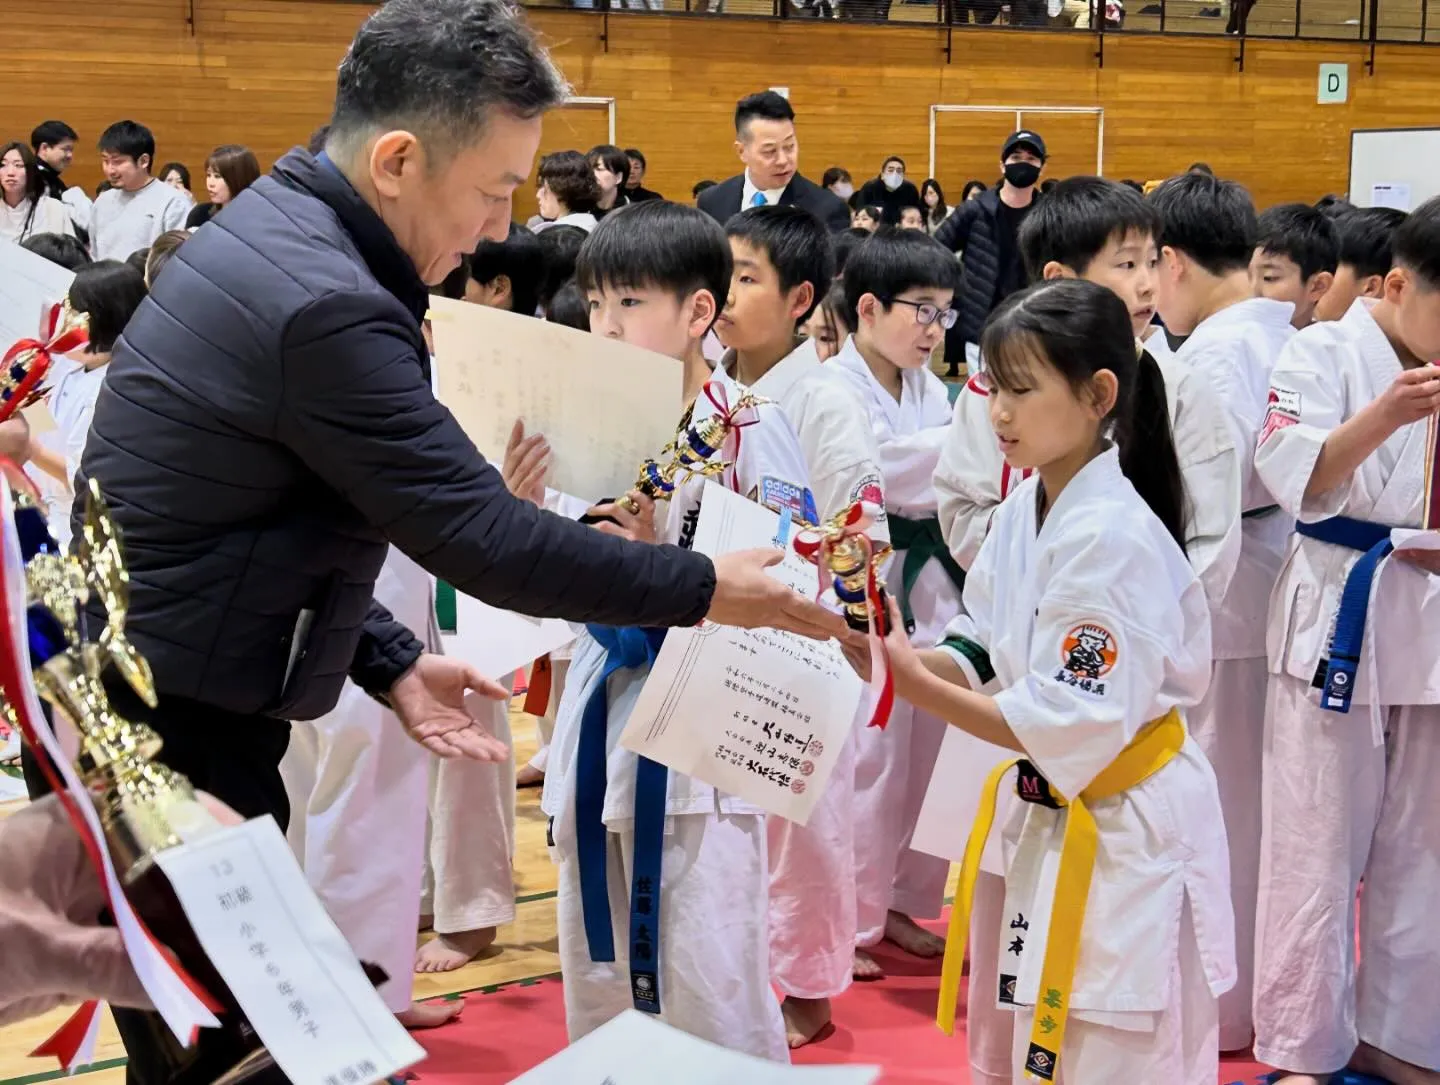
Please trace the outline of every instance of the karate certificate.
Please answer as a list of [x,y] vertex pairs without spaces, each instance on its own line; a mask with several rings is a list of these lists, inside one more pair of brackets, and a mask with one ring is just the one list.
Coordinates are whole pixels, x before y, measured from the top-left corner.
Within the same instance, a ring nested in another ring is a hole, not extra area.
[[[825,785],[854,722],[863,687],[833,640],[824,643],[772,629],[743,630],[706,623],[697,628],[670,630],[619,741],[624,747],[803,826]],[[803,593],[815,593],[816,570],[788,548],[789,520],[714,483],[706,484],[692,548],[713,557],[737,550],[785,545],[787,557],[769,573]]]
[[527,433],[543,433],[552,451],[549,486],[592,502],[619,497],[633,487],[643,461],[658,456],[673,439],[683,411],[683,366],[679,362],[650,351],[531,317],[444,298],[431,298],[431,320],[435,348],[437,393],[482,454],[499,467],[515,420],[523,420]]

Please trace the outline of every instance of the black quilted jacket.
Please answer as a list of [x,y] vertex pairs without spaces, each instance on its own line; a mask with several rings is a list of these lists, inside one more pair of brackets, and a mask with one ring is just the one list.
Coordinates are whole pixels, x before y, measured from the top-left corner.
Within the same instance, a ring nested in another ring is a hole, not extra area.
[[[963,342],[978,343],[985,323],[994,305],[997,286],[1000,278],[1000,254],[997,236],[998,192],[992,188],[974,200],[964,202],[936,228],[935,239],[948,248],[963,255],[963,275],[961,288],[957,293],[957,305],[960,315],[955,327],[954,338]],[[951,337],[947,335],[947,357]]]
[[130,634],[153,667],[160,693],[191,698],[237,713],[308,720],[333,708],[347,673],[371,693],[385,690],[414,661],[422,646],[371,597],[390,541],[434,574],[493,605],[535,615],[614,624],[692,625],[705,614],[716,583],[709,559],[679,549],[624,543],[515,499],[431,391],[428,354],[420,331],[428,293],[390,231],[334,167],[297,149],[178,249],[114,349],[82,462],[80,483],[96,477],[122,529],[132,577]]

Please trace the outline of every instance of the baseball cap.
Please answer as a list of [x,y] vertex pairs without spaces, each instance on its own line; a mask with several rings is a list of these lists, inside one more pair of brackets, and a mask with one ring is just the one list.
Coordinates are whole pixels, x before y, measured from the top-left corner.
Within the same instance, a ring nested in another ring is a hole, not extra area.
[[1022,148],[1030,150],[1043,160],[1047,158],[1046,146],[1043,140],[1036,132],[1026,129],[1022,129],[1009,136],[1003,146],[1001,156],[1002,160],[1006,158],[1016,150]]

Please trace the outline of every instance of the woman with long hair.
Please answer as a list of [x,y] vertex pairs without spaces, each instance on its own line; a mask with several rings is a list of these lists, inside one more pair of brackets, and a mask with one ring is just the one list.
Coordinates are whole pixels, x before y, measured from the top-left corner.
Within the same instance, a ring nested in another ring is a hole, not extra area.
[[45,194],[45,184],[36,159],[29,147],[17,140],[0,147],[0,238],[18,243],[34,235],[48,233],[74,235],[75,231],[69,210],[62,202]]
[[193,229],[205,223],[261,176],[257,158],[249,148],[241,145],[222,145],[210,153],[205,162],[205,180],[209,202],[197,205],[186,220],[186,229]]
[[932,235],[952,210],[947,206],[943,190],[936,179],[928,178],[923,183],[920,191],[926,232]]

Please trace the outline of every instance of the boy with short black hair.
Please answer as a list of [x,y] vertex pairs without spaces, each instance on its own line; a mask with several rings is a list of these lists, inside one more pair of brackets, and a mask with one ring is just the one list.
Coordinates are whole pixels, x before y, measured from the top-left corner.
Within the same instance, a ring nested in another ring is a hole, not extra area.
[[75,130],[66,123],[58,120],[47,120],[36,126],[31,133],[31,145],[38,162],[40,172],[46,187],[46,195],[63,201],[67,188],[60,176],[71,164],[78,135]]
[[111,259],[124,260],[135,251],[148,248],[162,233],[183,227],[192,207],[183,193],[151,176],[156,143],[149,129],[131,120],[121,120],[106,129],[98,143],[102,167],[112,187],[95,199],[90,226],[92,254],[96,260]]
[[1291,323],[1298,329],[1306,327],[1315,320],[1316,306],[1332,285],[1338,264],[1339,248],[1335,225],[1331,216],[1307,204],[1291,203],[1274,206],[1259,216],[1257,244],[1251,263],[1251,274],[1255,296],[1294,304],[1295,308]]
[[1393,234],[1393,262],[1378,300],[1360,299],[1336,322],[1317,323],[1295,335],[1271,373],[1268,411],[1255,457],[1258,474],[1297,525],[1270,607],[1261,901],[1256,944],[1256,1059],[1282,1069],[1277,1081],[1290,1085],[1335,1081],[1347,1067],[1372,1079],[1415,1085],[1440,1081],[1440,1000],[1434,995],[1440,952],[1432,918],[1440,885],[1440,596],[1436,551],[1387,547],[1393,528],[1434,528],[1435,420],[1440,398],[1440,198],[1413,211]]
[[[797,328],[807,319],[831,283],[833,270],[829,231],[811,212],[797,206],[769,205],[742,211],[725,224],[735,269],[726,306],[716,330],[727,349],[715,371],[778,403],[800,439],[813,495],[807,506],[790,493],[778,498],[798,516],[812,522],[832,517],[862,498],[882,504],[877,450],[859,400],[821,362],[812,342],[797,340]],[[812,1040],[831,1019],[830,1001],[851,985],[856,928],[854,830],[854,741],[847,741],[824,792],[804,827],[776,817],[769,820],[771,979],[782,995],[787,1043],[796,1048]]]
[[1338,242],[1338,264],[1331,287],[1317,305],[1315,316],[1318,321],[1341,320],[1358,298],[1377,298],[1382,297],[1385,279],[1392,266],[1392,237],[1406,218],[1406,212],[1393,208],[1374,207],[1349,210],[1333,216]]
[[[1227,816],[1251,827],[1259,821],[1260,769],[1263,760],[1266,668],[1265,613],[1292,526],[1254,471],[1254,449],[1265,421],[1270,369],[1294,333],[1292,304],[1254,296],[1249,268],[1259,232],[1250,194],[1238,184],[1195,172],[1167,180],[1148,199],[1161,216],[1158,308],[1168,330],[1188,337],[1175,355],[1180,363],[1205,373],[1228,414],[1240,463],[1242,500],[1241,553],[1222,605],[1212,608],[1213,672],[1206,698],[1188,714],[1189,727],[1215,767]],[[1234,987],[1220,994],[1220,1050],[1243,1050],[1251,1039],[1250,954],[1246,952],[1249,911],[1237,910],[1238,975]],[[1258,866],[1248,858],[1232,868],[1232,899],[1248,900],[1258,879]]]
[[547,274],[546,253],[537,236],[524,228],[515,229],[503,243],[483,239],[468,259],[468,278],[463,297],[467,301],[529,316],[536,315]]
[[[556,721],[541,806],[551,819],[552,853],[559,867],[558,927],[568,1030],[573,1042],[634,1005],[695,1036],[760,1057],[788,1062],[783,1022],[770,987],[765,816],[760,808],[620,748],[618,740],[660,645],[661,631],[591,628],[577,641]],[[577,283],[588,299],[591,332],[663,354],[683,365],[685,422],[700,421],[715,409],[703,390],[712,377],[700,346],[731,286],[731,255],[720,227],[697,209],[651,200],[627,208],[598,224],[576,261]],[[779,507],[790,494],[809,501],[804,459],[792,430],[776,404],[761,404],[745,432],[733,470],[733,488]],[[592,509],[599,530],[632,538],[687,543],[703,487],[698,479],[680,483],[660,518],[654,501],[637,491]],[[638,888],[653,877],[635,869],[645,855],[659,855],[658,897]]]
[[905,206],[900,209],[899,218],[899,225],[901,229],[925,232],[924,212],[917,206]]

